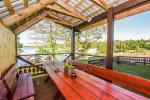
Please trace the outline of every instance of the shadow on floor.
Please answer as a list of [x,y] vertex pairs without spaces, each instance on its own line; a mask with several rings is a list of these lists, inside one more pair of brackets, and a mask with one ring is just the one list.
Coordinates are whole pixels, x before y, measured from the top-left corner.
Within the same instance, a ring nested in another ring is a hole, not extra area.
[[51,98],[53,98],[57,91],[57,87],[55,85],[52,81],[53,80],[49,80],[46,84],[45,82],[45,78],[46,80],[47,75],[41,75],[43,76],[38,76],[33,78],[34,86],[36,95],[35,93],[35,100],[54,100]]

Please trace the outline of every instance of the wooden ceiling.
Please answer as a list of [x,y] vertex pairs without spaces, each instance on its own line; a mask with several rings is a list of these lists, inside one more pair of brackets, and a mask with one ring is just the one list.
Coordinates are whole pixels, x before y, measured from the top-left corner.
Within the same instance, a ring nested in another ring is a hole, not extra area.
[[131,2],[135,4],[135,1],[139,4],[142,2],[147,2],[150,0],[2,0],[4,1],[0,1],[0,18],[5,25],[9,27],[17,33],[19,33],[33,25],[39,21],[43,19],[47,19],[66,26],[71,27],[78,27],[79,29],[86,25],[86,24],[89,26],[94,26],[93,23],[94,21],[94,24],[99,22],[94,18],[100,17],[97,19],[101,18],[102,14],[106,16],[107,11],[110,7],[114,7],[115,8],[127,2]]

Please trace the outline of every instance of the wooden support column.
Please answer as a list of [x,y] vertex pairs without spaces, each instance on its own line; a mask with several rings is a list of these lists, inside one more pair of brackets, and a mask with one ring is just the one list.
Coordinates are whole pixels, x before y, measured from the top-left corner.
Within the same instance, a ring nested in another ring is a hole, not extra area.
[[107,69],[111,69],[112,71],[113,67],[113,49],[114,35],[114,18],[113,11],[113,7],[112,7],[108,9],[107,22],[107,52],[106,63],[106,67]]
[[75,57],[75,28],[72,29],[71,40],[71,56],[72,54],[71,59],[73,59],[74,61]]

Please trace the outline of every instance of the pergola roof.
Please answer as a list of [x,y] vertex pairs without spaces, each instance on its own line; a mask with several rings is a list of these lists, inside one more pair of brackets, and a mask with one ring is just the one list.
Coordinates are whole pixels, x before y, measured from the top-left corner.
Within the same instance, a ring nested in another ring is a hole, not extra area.
[[[123,10],[121,9],[133,7],[142,3],[149,2],[149,0],[4,0],[0,1],[0,18],[5,25],[10,27],[11,29],[15,30],[19,28],[23,25],[28,22],[31,25],[35,24],[37,22],[42,19],[46,18],[53,21],[61,24],[66,25],[70,27],[82,27],[86,25],[90,26],[89,22],[90,23],[94,21],[94,24],[99,22],[102,19],[104,20],[106,18],[100,18],[102,16],[106,15],[108,9],[112,7],[115,9],[116,13],[117,13]],[[120,4],[122,6],[119,8]],[[24,28],[25,30],[25,25]]]

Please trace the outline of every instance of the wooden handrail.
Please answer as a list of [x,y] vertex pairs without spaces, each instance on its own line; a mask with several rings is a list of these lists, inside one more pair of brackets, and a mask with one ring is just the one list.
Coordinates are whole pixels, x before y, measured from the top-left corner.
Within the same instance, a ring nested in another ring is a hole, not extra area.
[[71,63],[76,67],[83,69],[84,71],[88,71],[87,72],[99,77],[103,78],[107,80],[109,80],[113,82],[115,82],[119,84],[127,87],[131,89],[135,90],[139,92],[141,92],[147,95],[150,95],[150,80],[149,80],[135,76],[119,72],[112,70],[106,69],[102,67],[94,65],[88,64],[87,64],[80,62],[69,59],[68,58],[67,62]]
[[89,56],[100,57],[104,57],[106,56],[101,56],[90,54],[86,54],[78,53],[74,53],[76,54],[85,56]]
[[30,56],[43,55],[53,55],[66,54],[71,54],[69,53],[56,53],[52,54],[29,54],[17,55],[18,56]]
[[17,56],[18,59],[22,60],[22,61],[31,65],[35,65],[33,63],[25,59],[20,56]]

